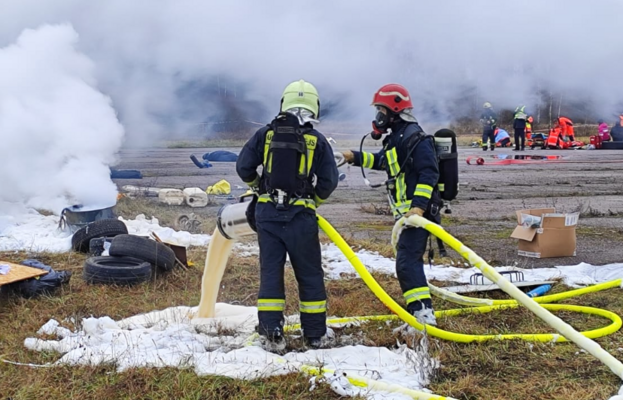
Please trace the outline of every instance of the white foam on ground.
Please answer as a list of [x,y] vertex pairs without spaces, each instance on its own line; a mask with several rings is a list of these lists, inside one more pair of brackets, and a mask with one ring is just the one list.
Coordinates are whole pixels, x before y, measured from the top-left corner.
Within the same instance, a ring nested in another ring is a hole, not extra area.
[[[524,275],[524,279],[528,281],[553,280],[558,280],[571,287],[576,287],[606,282],[618,279],[623,279],[623,263],[617,263],[597,266],[586,263],[579,263],[581,264],[566,266],[557,266],[549,268],[542,268],[526,269],[514,267],[496,267],[495,270],[499,272],[506,271],[521,271]],[[433,266],[433,268],[424,268],[428,279],[434,279],[442,281],[453,281],[461,283],[469,283],[470,276],[481,271],[474,267],[468,269],[444,266]]]
[[[81,329],[73,331],[61,326],[56,320],[49,320],[37,333],[57,336],[57,340],[46,340],[38,338],[27,338],[23,344],[29,349],[36,351],[54,351],[63,355],[53,364],[82,365],[92,365],[112,364],[120,371],[138,367],[160,367],[193,368],[198,375],[217,375],[240,379],[253,379],[296,372],[304,365],[322,367],[355,374],[390,384],[394,384],[413,389],[421,389],[429,383],[430,374],[439,363],[430,359],[426,349],[412,350],[403,345],[394,350],[360,345],[318,350],[310,350],[303,353],[288,353],[282,356],[266,351],[259,344],[253,332],[257,323],[257,308],[217,303],[215,319],[191,319],[198,307],[175,307],[139,315],[117,321],[107,317],[82,319]],[[325,374],[324,378],[336,392],[347,396],[363,395],[370,399],[409,398],[382,392],[372,392],[368,389],[353,386],[339,373]]]
[[623,385],[619,390],[617,395],[614,396],[609,399],[610,400],[623,400]]
[[[3,216],[0,220],[5,227],[0,233],[0,251],[23,250],[33,252],[65,252],[71,250],[71,234],[58,230],[58,216],[43,216],[32,209],[14,216]],[[572,287],[593,284],[623,278],[623,263],[619,263],[597,266],[585,263],[572,266],[558,266],[547,268],[524,269],[515,267],[495,267],[498,272],[511,270],[522,271],[526,280],[559,280]],[[142,214],[131,220],[120,219],[127,225],[129,233],[148,237],[153,231],[164,241],[183,246],[207,246],[211,236],[206,234],[191,234],[185,231],[176,231],[170,228],[160,226],[158,219],[154,218],[149,219]],[[322,244],[323,268],[328,279],[342,279],[356,276],[355,270],[334,244]],[[452,266],[434,265],[430,267],[425,265],[425,272],[428,279],[465,283],[469,283],[470,276],[481,271],[474,267],[461,268]],[[372,272],[384,273],[395,276],[395,260],[367,250],[360,250],[355,253],[363,264]],[[236,256],[241,257],[255,256],[260,253],[256,242],[236,243]]]
[[144,214],[140,214],[133,220],[126,220],[121,217],[118,218],[125,223],[130,234],[142,236],[149,236],[152,232],[157,234],[160,239],[168,243],[186,247],[191,246],[207,246],[210,239],[210,235],[202,234],[192,234],[186,231],[175,231],[174,229],[160,226],[158,218],[153,217],[149,220]]
[[[336,245],[332,244],[322,244],[322,251],[323,265],[325,268],[326,277],[330,279],[337,279],[357,273],[350,263],[345,257]],[[391,258],[387,258],[378,254],[378,253],[365,250],[360,250],[355,253],[364,265],[371,271],[393,275],[395,275],[395,260]]]
[[[0,217],[0,228],[4,227],[0,232],[0,251],[13,251],[22,250],[32,252],[52,252],[57,253],[66,252],[71,249],[71,233],[67,231],[62,231],[58,228],[60,216],[44,216],[33,210],[24,210],[20,214]],[[163,241],[182,246],[205,246],[209,243],[210,235],[194,234],[184,231],[176,231],[170,228],[160,226],[159,221],[155,218],[148,219],[142,213],[133,220],[126,220],[119,217],[126,225],[130,234],[148,236],[154,231]]]
[[[623,263],[617,263],[597,266],[586,263],[581,263],[573,266],[557,266],[549,268],[542,268],[526,269],[507,266],[494,268],[497,272],[510,271],[522,271],[525,280],[533,281],[548,280],[560,280],[568,286],[575,287],[605,282],[617,279],[623,279]],[[334,244],[322,245],[323,264],[327,278],[336,279],[354,276],[357,272]],[[431,266],[425,265],[425,273],[428,280],[448,281],[462,283],[469,283],[471,275],[482,272],[475,267],[460,268],[452,266],[436,265]],[[369,271],[388,274],[395,276],[395,259],[384,257],[375,252],[360,249],[356,254]]]
[[71,250],[71,233],[58,230],[59,216],[44,216],[33,210],[26,213],[14,216],[4,216],[5,222],[5,227],[0,233],[0,251],[24,250],[30,252],[65,252]]

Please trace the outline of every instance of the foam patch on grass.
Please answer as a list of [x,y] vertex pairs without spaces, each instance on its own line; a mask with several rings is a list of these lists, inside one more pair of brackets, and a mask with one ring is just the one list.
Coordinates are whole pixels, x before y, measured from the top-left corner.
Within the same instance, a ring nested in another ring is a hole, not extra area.
[[[192,319],[197,307],[175,307],[139,315],[116,321],[106,316],[98,318],[86,318],[82,320],[80,329],[70,330],[55,320],[50,320],[36,333],[56,337],[55,339],[27,338],[23,344],[32,351],[53,351],[62,355],[54,365],[115,365],[119,372],[138,367],[157,367],[192,368],[199,375],[216,375],[239,379],[253,379],[286,374],[301,371],[303,366],[321,367],[336,371],[323,373],[321,379],[329,384],[336,392],[347,396],[362,395],[370,399],[387,399],[388,393],[355,386],[346,379],[347,374],[354,374],[389,385],[399,385],[408,389],[420,390],[428,384],[433,369],[438,367],[438,362],[429,358],[426,349],[413,350],[404,345],[392,350],[387,348],[358,345],[300,352],[291,352],[281,356],[263,349],[254,330],[257,323],[257,308],[217,303],[215,319]],[[392,394],[391,398],[410,398],[397,394]]]

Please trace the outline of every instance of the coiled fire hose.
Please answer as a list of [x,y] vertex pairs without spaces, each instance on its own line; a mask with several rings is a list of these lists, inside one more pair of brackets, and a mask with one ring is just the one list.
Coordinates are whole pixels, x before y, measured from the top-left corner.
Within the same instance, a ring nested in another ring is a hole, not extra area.
[[[375,280],[340,234],[321,216],[317,215],[319,226],[337,246],[371,290],[395,315],[387,315],[335,318],[329,318],[326,323],[331,324],[395,319],[399,318],[413,327],[430,335],[441,339],[466,343],[477,341],[519,339],[530,341],[552,342],[573,341],[586,351],[593,355],[612,370],[619,378],[623,378],[623,364],[590,339],[606,336],[619,330],[622,325],[621,317],[610,311],[589,307],[561,304],[546,304],[584,294],[621,286],[621,279],[562,293],[532,299],[504,278],[470,249],[445,231],[442,227],[419,216],[412,216],[407,219],[403,218],[395,224],[392,234],[392,244],[397,243],[400,232],[407,224],[425,229],[451,247],[481,271],[490,280],[511,296],[515,300],[496,300],[471,298],[447,291],[429,284],[432,294],[455,303],[476,307],[440,311],[434,312],[437,317],[458,315],[466,313],[484,313],[502,309],[516,308],[523,305],[559,332],[559,334],[509,334],[471,335],[446,331],[433,326],[420,324],[415,318],[391,298]],[[418,391],[340,372],[352,385],[405,394],[417,400],[456,400],[451,398]],[[610,325],[589,331],[579,332],[548,311],[564,310],[578,312],[600,316],[612,320]],[[314,375],[321,375],[337,372],[304,364],[298,368],[303,372]],[[234,224],[230,227],[236,234],[227,239],[254,233],[249,229],[242,229]],[[300,324],[284,326],[287,332],[300,329]],[[252,343],[254,335],[248,339],[248,345]],[[240,208],[247,208],[242,205],[234,205]]]
[[[491,305],[473,308],[436,311],[436,316],[452,316],[475,312],[485,313],[495,310],[513,308],[523,305],[559,332],[559,334],[538,334],[470,335],[446,331],[433,326],[420,324],[414,317],[392,299],[374,279],[341,236],[322,216],[318,215],[318,225],[339,248],[366,284],[381,301],[402,320],[418,330],[426,330],[428,335],[447,340],[466,343],[476,341],[515,339],[546,342],[572,341],[607,365],[618,377],[623,378],[623,364],[591,339],[604,336],[618,331],[622,324],[621,318],[610,311],[589,307],[562,304],[539,304],[606,289],[621,285],[621,279],[564,293],[542,297],[535,301],[509,282],[470,249],[445,231],[442,227],[419,216],[412,216],[407,220],[403,218],[397,222],[392,236],[397,237],[404,225],[420,226],[442,240],[465,258],[473,265],[481,270],[484,275],[516,300],[487,300]],[[559,318],[547,311],[566,310],[596,315],[610,319],[612,323],[608,326],[580,333]],[[475,303],[481,303],[480,299],[472,299],[452,293],[436,288],[432,293],[444,295],[447,300],[460,299],[463,305],[475,300]],[[377,319],[390,319],[396,316],[376,316],[372,317],[336,318],[328,319],[327,323],[339,323]]]

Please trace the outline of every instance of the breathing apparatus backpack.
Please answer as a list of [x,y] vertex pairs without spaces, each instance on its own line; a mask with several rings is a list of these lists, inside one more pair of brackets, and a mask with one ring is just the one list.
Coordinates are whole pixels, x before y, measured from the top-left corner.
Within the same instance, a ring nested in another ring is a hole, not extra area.
[[434,135],[435,144],[439,168],[439,174],[438,187],[441,198],[446,201],[452,201],[457,197],[459,189],[458,154],[456,134],[451,129],[440,129]]
[[[439,178],[437,186],[441,199],[447,201],[451,201],[455,199],[458,194],[459,189],[458,164],[458,152],[456,135],[451,129],[441,129],[435,133],[433,137],[434,141],[438,164],[439,172]],[[363,163],[361,163],[361,172],[365,182],[370,188],[377,188],[383,186],[383,184],[371,184],[365,174]],[[409,150],[407,160],[411,157],[423,137],[421,135]],[[363,145],[365,138],[370,134],[366,134],[362,138],[359,149],[361,154],[363,154]],[[400,166],[397,176],[405,169],[406,162]],[[377,135],[372,138],[378,140],[383,135]],[[387,186],[391,179],[383,183]],[[449,213],[449,208],[447,208],[447,213]]]
[[313,153],[316,147],[318,138],[312,134],[312,128],[300,125],[297,117],[288,113],[280,113],[269,125],[270,129],[266,135],[265,143],[263,181],[266,192],[276,204],[277,209],[287,209],[292,199],[309,198],[313,195],[313,188],[309,176],[313,158]]

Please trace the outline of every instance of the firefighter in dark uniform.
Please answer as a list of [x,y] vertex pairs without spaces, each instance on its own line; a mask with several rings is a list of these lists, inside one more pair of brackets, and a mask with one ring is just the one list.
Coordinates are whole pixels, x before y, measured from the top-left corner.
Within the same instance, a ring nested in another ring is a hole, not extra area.
[[[288,253],[299,287],[299,312],[304,338],[307,345],[316,348],[320,346],[321,339],[326,333],[326,296],[315,208],[329,197],[338,184],[338,171],[332,149],[325,137],[313,127],[319,116],[320,104],[317,91],[312,84],[301,80],[287,86],[281,99],[281,112],[270,124],[258,130],[244,146],[237,160],[236,169],[241,179],[259,193],[255,207],[255,221],[260,251],[260,288],[258,298],[259,333],[273,343],[283,343],[284,310],[285,306],[284,265]],[[263,168],[261,177],[256,170],[261,164]]]
[[528,115],[525,110],[525,106],[522,105],[517,107],[514,114],[513,125],[514,131],[515,147],[513,151],[524,151],[525,147],[525,142],[527,121]]
[[[376,154],[365,152],[347,151],[342,154],[349,163],[377,170],[386,170],[388,177],[388,188],[392,210],[396,219],[416,214],[434,221],[439,212],[440,198],[436,188],[439,176],[439,169],[433,137],[425,134],[412,113],[413,106],[409,93],[402,85],[388,84],[379,89],[374,96],[372,105],[376,106],[377,113],[373,125],[372,138],[379,139],[384,133],[391,132],[383,139],[383,149]],[[422,323],[436,325],[430,293],[424,271],[423,256],[427,246],[428,232],[422,228],[408,227],[402,233],[397,244],[396,272],[408,310]]]
[[483,129],[482,140],[482,148],[485,152],[487,149],[487,143],[489,140],[489,144],[491,151],[495,150],[496,143],[495,140],[495,132],[497,125],[497,115],[493,109],[491,103],[485,102],[483,105],[483,111],[480,117],[480,121],[482,125]]

